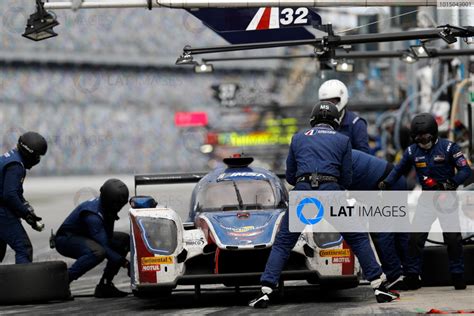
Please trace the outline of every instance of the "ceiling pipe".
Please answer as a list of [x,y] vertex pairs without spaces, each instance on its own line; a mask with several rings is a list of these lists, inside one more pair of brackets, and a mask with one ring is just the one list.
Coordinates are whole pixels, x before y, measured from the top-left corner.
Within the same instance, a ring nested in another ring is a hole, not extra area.
[[[392,7],[407,6],[437,6],[437,0],[395,0],[397,1],[383,0],[265,0],[261,1],[255,0],[163,0],[106,0],[102,1],[96,0],[84,0],[79,8],[88,9],[113,8],[158,8],[162,7],[173,8],[241,8],[264,7],[337,7],[345,6],[346,7],[371,7],[388,6]],[[58,1],[56,2],[49,2],[45,3],[45,9],[74,9],[73,1]]]

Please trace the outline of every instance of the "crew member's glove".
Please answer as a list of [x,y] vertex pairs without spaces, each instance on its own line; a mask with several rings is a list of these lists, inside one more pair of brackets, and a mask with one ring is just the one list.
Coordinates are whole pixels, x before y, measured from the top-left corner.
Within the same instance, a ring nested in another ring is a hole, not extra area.
[[382,181],[378,184],[378,188],[381,190],[385,190],[389,189],[389,184],[387,182],[383,181]]
[[26,202],[25,205],[26,206],[28,210],[28,214],[24,218],[27,223],[35,230],[41,232],[44,228],[44,224],[43,224],[39,222],[43,219],[42,218],[37,216],[34,211],[34,210],[29,203]]
[[442,183],[444,190],[450,191],[454,191],[456,190],[458,186],[457,187],[456,183],[449,179],[448,179],[445,184],[444,182],[443,185]]
[[128,277],[131,277],[130,267],[130,263],[126,258],[122,266],[123,268],[127,269],[127,273]]

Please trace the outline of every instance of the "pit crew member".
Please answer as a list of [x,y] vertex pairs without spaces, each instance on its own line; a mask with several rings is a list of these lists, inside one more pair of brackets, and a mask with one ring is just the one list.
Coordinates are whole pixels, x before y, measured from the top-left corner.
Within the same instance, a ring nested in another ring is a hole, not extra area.
[[[339,126],[339,112],[333,103],[325,101],[317,104],[312,111],[310,123],[312,128],[306,132],[296,134],[292,139],[287,160],[286,178],[289,184],[294,185],[296,190],[318,190],[337,191],[349,188],[352,180],[352,150],[349,138],[335,131]],[[289,232],[289,214],[288,210],[282,220],[281,226],[274,243],[263,274],[261,278],[261,291],[255,299],[249,302],[249,306],[256,308],[266,308],[270,299],[270,295],[278,284],[281,273],[289,257],[291,250],[295,245],[299,237],[300,233]],[[368,234],[358,233],[343,233],[342,235],[360,261],[365,276],[370,281],[373,288],[378,302],[390,302],[399,296],[386,290],[386,281],[370,245]]]
[[21,223],[20,218],[24,219],[32,228],[38,231],[42,231],[44,227],[40,222],[42,219],[36,215],[31,205],[27,202],[23,196],[23,182],[26,176],[26,171],[38,164],[47,151],[47,143],[44,137],[35,132],[28,132],[20,136],[16,149],[11,150],[0,157],[0,175],[1,179],[0,184],[0,263],[5,256],[7,244],[15,251],[15,260],[16,264],[32,262],[33,250],[30,240],[26,232]]
[[[407,272],[406,267],[406,260],[408,256],[408,249],[409,233],[370,233],[372,238],[382,265],[382,269],[388,280],[387,290],[407,290],[407,285],[403,282],[404,276]],[[358,191],[367,191],[378,190],[378,185],[380,181],[386,178],[393,168],[392,164],[384,160],[357,150],[352,149],[353,180],[349,190]],[[390,189],[394,191],[407,191],[406,177],[402,176]]]
[[338,80],[329,80],[324,82],[319,89],[319,97],[320,101],[328,101],[334,103],[339,111],[340,119],[340,126],[338,131],[349,138],[353,148],[370,154],[369,140],[366,121],[358,116],[354,113],[346,109],[348,101],[348,90],[345,84]]
[[[390,188],[400,177],[414,166],[416,170],[418,180],[424,190],[455,190],[471,176],[472,171],[459,146],[451,141],[438,137],[438,126],[434,117],[428,113],[423,113],[418,115],[412,120],[410,133],[415,143],[406,150],[401,161],[392,171],[385,180],[378,185],[380,189]],[[407,270],[408,274],[405,280],[410,289],[417,289],[421,287],[422,254],[430,227],[436,218],[433,211],[430,218],[426,218],[426,212],[421,212],[419,207],[412,222],[426,225],[426,232],[410,234],[409,255],[407,263]],[[464,265],[462,243],[462,237],[460,233],[443,233],[444,241],[447,245],[450,272],[455,289],[460,290],[467,288],[464,276]],[[444,221],[440,220],[442,229]]]
[[55,240],[55,245],[58,252],[67,257],[77,259],[73,265],[68,269],[69,282],[76,280],[107,258],[107,263],[103,275],[95,289],[94,296],[100,298],[124,297],[129,293],[118,290],[111,281],[122,267],[129,269],[129,262],[126,258],[130,248],[130,237],[127,233],[119,232],[114,232],[114,222],[119,219],[118,214],[122,208],[128,201],[129,191],[126,185],[118,179],[108,179],[100,189],[100,197],[86,201],[77,206],[58,229]]

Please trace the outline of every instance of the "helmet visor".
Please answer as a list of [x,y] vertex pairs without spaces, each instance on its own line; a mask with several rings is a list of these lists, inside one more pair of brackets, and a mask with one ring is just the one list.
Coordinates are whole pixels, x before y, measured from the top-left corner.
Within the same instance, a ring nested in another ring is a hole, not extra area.
[[423,134],[421,135],[417,135],[414,140],[415,140],[416,143],[425,145],[433,141],[433,136],[430,134]]
[[341,99],[342,98],[336,97],[335,98],[323,99],[319,101],[324,101],[333,103],[335,105],[339,103],[340,103]]

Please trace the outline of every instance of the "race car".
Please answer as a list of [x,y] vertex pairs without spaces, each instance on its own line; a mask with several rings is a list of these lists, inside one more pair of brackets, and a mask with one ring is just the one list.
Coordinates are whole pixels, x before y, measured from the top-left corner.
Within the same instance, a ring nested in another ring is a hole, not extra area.
[[[136,296],[155,296],[168,295],[179,285],[194,285],[197,292],[202,284],[223,284],[227,286],[257,285],[264,268],[284,214],[288,206],[288,191],[279,176],[265,169],[251,166],[254,158],[236,156],[224,159],[225,166],[204,174],[144,175],[135,177],[135,190],[141,185],[197,182],[192,194],[188,221],[184,223],[177,212],[170,208],[158,205],[150,196],[137,196],[131,199],[130,219],[131,231],[131,288]],[[311,284],[340,289],[356,287],[359,283],[360,268],[352,252],[339,234],[324,234],[308,231],[303,232],[292,252],[282,276],[281,287],[284,280],[305,280]]]

